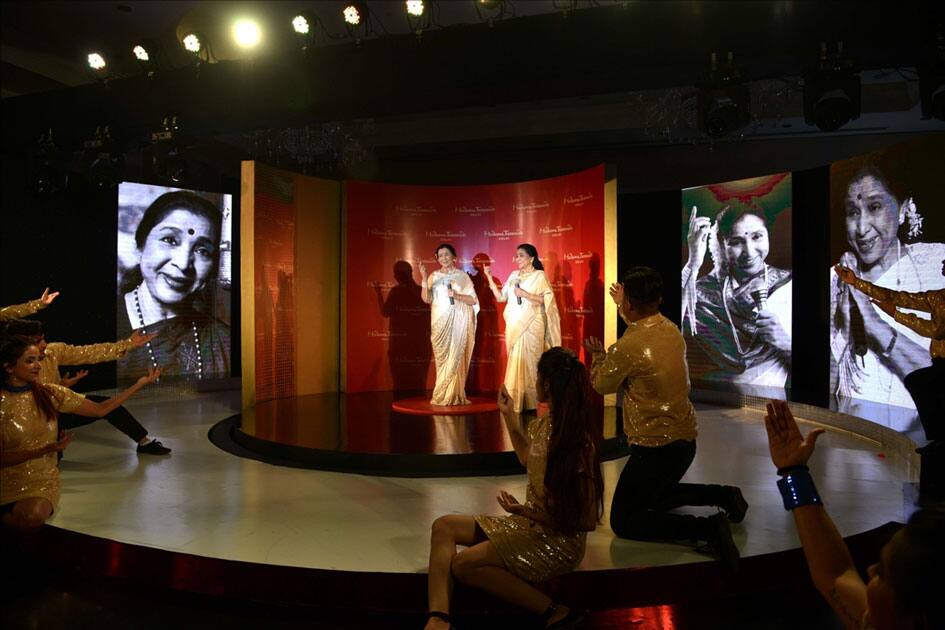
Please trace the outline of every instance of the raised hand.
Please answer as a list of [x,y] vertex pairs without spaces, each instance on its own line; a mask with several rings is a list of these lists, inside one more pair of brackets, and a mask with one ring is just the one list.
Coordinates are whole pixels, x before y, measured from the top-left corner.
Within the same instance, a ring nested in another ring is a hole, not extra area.
[[594,337],[588,337],[583,344],[586,351],[591,354],[601,353],[605,351],[603,344],[598,338]]
[[499,495],[497,496],[497,500],[500,506],[507,512],[513,514],[522,514],[526,508],[512,495],[504,491],[500,491]]
[[48,287],[43,290],[44,291],[40,298],[40,300],[44,306],[48,306],[57,298],[59,294],[58,290],[57,292],[50,293]]
[[424,280],[427,276],[427,271],[425,265],[421,259],[417,259],[416,263],[420,274]]
[[855,281],[856,277],[855,273],[849,268],[840,264],[835,264],[834,269],[841,281],[851,286]]
[[813,452],[817,438],[823,433],[824,429],[814,429],[805,438],[801,433],[790,409],[785,401],[772,400],[767,403],[767,412],[765,416],[765,425],[767,433],[771,458],[775,466],[780,469],[791,466],[805,465]]
[[503,384],[501,389],[498,394],[497,405],[502,414],[514,413],[512,398],[506,386]]
[[484,274],[489,278],[493,277],[492,276],[491,271],[491,265],[485,264],[487,265],[483,265],[482,269]]
[[129,338],[132,344],[132,347],[136,348],[144,345],[156,337],[157,333],[146,334],[140,330],[135,330]]
[[610,296],[616,305],[619,307],[623,304],[624,298],[624,288],[622,283],[616,282],[609,287],[609,292]]
[[143,376],[138,379],[138,384],[144,385],[156,382],[160,377],[163,368],[157,367],[159,368],[150,367],[147,375]]
[[694,272],[700,268],[704,260],[707,249],[707,244],[711,226],[711,219],[708,217],[699,217],[697,213],[697,207],[693,206],[690,217],[688,234],[687,238],[689,253],[689,263],[690,267]]
[[79,381],[84,378],[89,374],[88,370],[80,370],[74,375],[68,371],[65,376],[61,377],[60,384],[64,387],[71,388]]

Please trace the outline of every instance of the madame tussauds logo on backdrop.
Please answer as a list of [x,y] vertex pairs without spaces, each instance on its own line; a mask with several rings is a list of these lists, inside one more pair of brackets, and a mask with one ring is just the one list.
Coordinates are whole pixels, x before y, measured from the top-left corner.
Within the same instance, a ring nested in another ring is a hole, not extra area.
[[407,233],[404,231],[395,231],[387,229],[381,230],[372,228],[367,231],[370,236],[377,236],[383,239],[388,240],[397,237],[406,237]]
[[568,307],[566,310],[567,313],[582,316],[595,313],[593,309]]
[[505,337],[504,333],[500,332],[490,331],[486,331],[485,334],[486,337],[500,339],[504,339]]
[[436,231],[426,231],[425,234],[426,237],[435,238],[443,240],[448,240],[460,238],[464,238],[468,235],[464,231],[456,232],[448,231],[444,232]]
[[493,238],[499,240],[509,240],[512,236],[520,237],[525,233],[520,230],[516,231],[504,230],[501,231],[487,230],[482,233],[486,238]]
[[460,214],[467,214],[471,216],[479,216],[484,213],[495,213],[495,207],[485,206],[476,206],[472,207],[464,206],[458,206],[454,208],[454,212]]
[[372,330],[367,331],[367,337],[369,338],[390,339],[396,337],[406,337],[408,333],[404,332],[395,332],[379,330]]
[[437,209],[432,207],[410,206],[399,205],[394,208],[396,212],[404,214],[414,215],[431,214],[437,213]]
[[565,196],[564,201],[565,205],[575,205],[579,206],[590,200],[594,198],[594,195],[591,193],[583,193],[578,195],[572,196]]
[[371,280],[366,283],[369,288],[380,288],[384,290],[389,290],[394,287],[397,286],[397,282],[387,281],[383,281]]
[[574,286],[570,281],[564,280],[560,281],[555,281],[550,283],[553,289],[560,289],[571,288]]
[[550,207],[550,202],[545,201],[543,202],[533,202],[521,204],[513,204],[512,209],[516,212],[522,212],[532,214],[541,209],[545,209]]
[[562,226],[560,225],[553,227],[548,226],[539,228],[539,233],[545,235],[545,234],[550,235],[553,237],[560,237],[564,233],[569,232],[574,230],[573,225],[567,224],[569,225]]
[[590,252],[579,252],[574,254],[570,253],[566,253],[564,256],[564,260],[568,261],[572,261],[576,264],[583,264],[585,260],[592,258],[593,254]]

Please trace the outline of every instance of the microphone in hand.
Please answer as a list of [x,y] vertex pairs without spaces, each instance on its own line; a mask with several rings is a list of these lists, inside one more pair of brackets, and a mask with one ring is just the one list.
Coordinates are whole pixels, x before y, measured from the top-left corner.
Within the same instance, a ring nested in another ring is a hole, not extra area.
[[[454,297],[450,296],[449,297],[449,301],[450,305],[455,305],[455,301]],[[452,290],[451,284],[447,281],[446,285],[448,293]]]
[[768,291],[767,287],[763,287],[753,291],[750,294],[754,302],[756,307],[759,311],[766,310],[767,308]]
[[[517,301],[518,305],[521,305],[522,303],[522,298],[521,296],[517,296]],[[516,282],[516,289],[520,289],[520,283],[518,282]]]

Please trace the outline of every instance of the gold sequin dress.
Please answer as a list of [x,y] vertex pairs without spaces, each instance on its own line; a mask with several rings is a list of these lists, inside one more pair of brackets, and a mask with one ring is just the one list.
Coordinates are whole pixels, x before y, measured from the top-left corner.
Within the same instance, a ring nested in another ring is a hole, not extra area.
[[[37,406],[31,391],[14,392],[0,389],[0,450],[13,451],[39,447],[58,439],[58,426],[55,420],[49,421]],[[52,452],[39,457],[31,459],[14,466],[0,468],[0,505],[6,505],[27,498],[40,497],[48,499],[56,510],[58,504],[60,485],[56,453]],[[47,384],[54,406],[62,413],[73,413],[86,398],[62,386]]]
[[[508,569],[517,576],[529,582],[541,582],[555,576],[573,571],[584,557],[586,542],[586,532],[579,532],[573,535],[565,535],[551,528],[518,515],[494,516],[478,515],[475,520],[492,543]],[[551,429],[550,415],[546,415],[532,421],[528,428],[528,434],[531,441],[527,463],[527,473],[528,481],[525,506],[538,511],[545,511],[544,500],[544,479],[547,462],[547,452]]]

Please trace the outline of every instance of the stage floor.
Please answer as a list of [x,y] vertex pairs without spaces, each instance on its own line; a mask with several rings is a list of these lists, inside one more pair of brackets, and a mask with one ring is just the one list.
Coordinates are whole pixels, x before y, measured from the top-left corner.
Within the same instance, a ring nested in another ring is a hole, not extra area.
[[[525,476],[415,479],[376,477],[280,467],[237,457],[212,446],[206,435],[211,426],[239,411],[238,392],[195,395],[172,402],[133,401],[129,408],[153,434],[175,450],[169,457],[138,456],[127,438],[102,421],[79,429],[61,464],[63,490],[59,509],[50,522],[55,528],[154,549],[250,563],[340,571],[420,574],[426,571],[430,523],[441,514],[502,513],[494,498],[500,489],[524,497]],[[748,409],[732,409],[699,405],[699,453],[684,480],[739,485],[751,506],[744,522],[731,528],[743,558],[795,548],[799,546],[790,514],[783,509],[768,454],[761,412]],[[907,453],[884,452],[877,442],[842,430],[830,430],[820,439],[811,468],[826,504],[844,536],[872,530],[890,521],[904,521],[912,510],[909,483],[914,472]],[[579,571],[590,571],[700,563],[712,559],[685,545],[638,542],[615,539],[607,524],[611,495],[625,458],[603,464],[607,496],[603,524],[588,537],[587,553]]]

